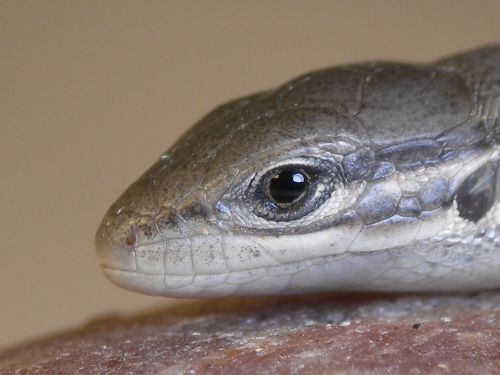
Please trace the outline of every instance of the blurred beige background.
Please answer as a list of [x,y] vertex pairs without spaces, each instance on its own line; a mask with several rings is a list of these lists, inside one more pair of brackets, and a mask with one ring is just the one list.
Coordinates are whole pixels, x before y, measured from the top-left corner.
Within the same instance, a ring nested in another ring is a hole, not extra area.
[[105,280],[96,266],[93,244],[94,231],[109,204],[191,124],[216,105],[231,98],[275,85],[305,71],[329,65],[376,58],[424,61],[489,42],[500,42],[500,1],[264,1],[243,2],[227,1],[84,1],[0,1],[0,276],[0,347],[81,323],[104,313],[127,312],[171,302],[165,299],[148,297],[121,290]]

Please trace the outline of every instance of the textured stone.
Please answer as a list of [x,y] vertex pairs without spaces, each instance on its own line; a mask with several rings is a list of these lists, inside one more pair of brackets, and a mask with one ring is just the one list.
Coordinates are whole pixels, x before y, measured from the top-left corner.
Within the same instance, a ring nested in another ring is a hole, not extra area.
[[112,317],[95,321],[80,329],[29,343],[0,353],[0,374],[209,374],[323,374],[500,374],[500,291],[467,296],[379,295],[328,295],[299,298],[224,300],[182,303],[178,306],[130,317]]

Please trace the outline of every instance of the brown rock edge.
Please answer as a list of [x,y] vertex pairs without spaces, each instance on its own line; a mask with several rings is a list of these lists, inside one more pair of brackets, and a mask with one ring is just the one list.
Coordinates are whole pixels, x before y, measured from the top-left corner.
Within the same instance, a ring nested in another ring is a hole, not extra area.
[[80,329],[32,342],[0,353],[0,374],[163,374],[436,374],[500,374],[500,291],[468,295],[324,295],[307,297],[273,298],[185,302],[173,307],[125,318],[113,317],[93,322]]

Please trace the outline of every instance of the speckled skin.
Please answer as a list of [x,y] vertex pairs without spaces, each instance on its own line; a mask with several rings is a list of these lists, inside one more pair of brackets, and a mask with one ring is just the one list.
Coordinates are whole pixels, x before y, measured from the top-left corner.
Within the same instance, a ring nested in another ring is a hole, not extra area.
[[[180,297],[290,293],[302,293],[325,290],[474,290],[500,287],[500,176],[499,170],[500,117],[500,46],[490,46],[425,65],[377,62],[329,68],[303,75],[275,89],[233,101],[217,108],[197,123],[111,206],[96,235],[98,255],[106,275],[118,285],[140,292]],[[321,166],[322,178],[317,193],[303,210],[293,208],[276,216],[269,216],[266,197],[255,193],[262,174],[288,164]],[[481,208],[486,198],[487,210]]]

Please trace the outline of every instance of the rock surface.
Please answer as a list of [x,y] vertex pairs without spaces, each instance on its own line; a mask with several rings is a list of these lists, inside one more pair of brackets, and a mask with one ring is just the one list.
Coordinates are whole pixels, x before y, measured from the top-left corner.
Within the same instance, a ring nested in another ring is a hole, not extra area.
[[125,318],[113,317],[93,322],[82,328],[27,344],[0,353],[0,374],[163,374],[352,374],[500,374],[500,291],[465,296],[381,295],[328,295],[300,298],[225,300],[182,303],[175,307]]

